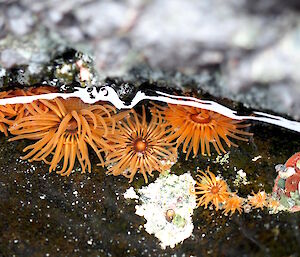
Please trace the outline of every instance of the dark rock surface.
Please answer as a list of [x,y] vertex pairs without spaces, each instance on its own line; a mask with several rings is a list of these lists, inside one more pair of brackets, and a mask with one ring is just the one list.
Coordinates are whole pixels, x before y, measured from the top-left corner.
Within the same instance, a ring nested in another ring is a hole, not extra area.
[[[90,154],[93,167],[91,174],[82,174],[77,170],[69,177],[62,177],[54,173],[49,174],[47,165],[37,162],[30,163],[21,160],[22,150],[29,142],[27,141],[8,143],[6,138],[1,134],[0,161],[0,234],[0,256],[169,256],[173,254],[177,256],[296,256],[300,253],[299,235],[300,213],[287,213],[269,214],[267,209],[227,217],[213,210],[205,210],[201,207],[196,210],[193,217],[195,227],[192,236],[172,249],[161,250],[157,239],[145,232],[142,226],[145,220],[135,214],[135,205],[134,201],[124,199],[123,194],[129,186],[127,178],[107,176],[104,170],[96,166],[97,160],[95,155]],[[253,124],[250,131],[255,134],[248,144],[239,142],[239,148],[231,148],[229,163],[222,166],[213,162],[215,154],[210,158],[201,156],[185,161],[183,155],[172,169],[175,174],[181,174],[188,171],[195,177],[197,167],[204,169],[209,165],[214,174],[221,173],[233,191],[238,189],[232,184],[237,170],[242,169],[246,172],[250,184],[239,187],[239,194],[245,197],[253,191],[264,190],[271,192],[276,174],[273,164],[284,163],[286,159],[299,149],[299,135],[282,129],[261,124]],[[137,189],[144,185],[144,179],[138,175],[131,185]],[[259,155],[263,157],[254,163],[252,158]],[[151,177],[150,182],[155,180]]]

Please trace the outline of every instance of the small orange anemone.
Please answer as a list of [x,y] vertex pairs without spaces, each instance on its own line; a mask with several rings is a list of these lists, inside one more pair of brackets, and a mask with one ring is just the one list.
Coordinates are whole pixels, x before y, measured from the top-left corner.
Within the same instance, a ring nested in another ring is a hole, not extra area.
[[226,143],[228,147],[234,146],[238,146],[228,138],[230,137],[238,140],[247,141],[249,140],[239,135],[247,136],[251,136],[252,134],[240,129],[251,126],[248,124],[242,124],[242,121],[232,119],[215,112],[194,107],[180,105],[168,104],[168,107],[163,107],[156,105],[152,110],[154,115],[160,112],[165,117],[167,124],[171,127],[170,131],[174,132],[172,139],[176,139],[177,147],[183,143],[183,152],[186,153],[186,160],[193,150],[193,157],[195,157],[200,149],[203,156],[206,152],[209,156],[211,155],[210,144],[213,145],[218,154],[227,153],[223,146],[221,139]]
[[[63,160],[63,165],[61,170],[56,173],[63,175],[70,175],[75,163],[76,159],[80,162],[83,174],[87,170],[91,173],[91,165],[88,152],[88,145],[92,146],[103,166],[104,162],[100,153],[106,149],[113,150],[104,137],[114,128],[115,119],[111,115],[115,112],[115,108],[106,104],[100,104],[90,105],[83,103],[80,99],[72,98],[65,100],[58,98],[53,100],[39,100],[43,106],[35,105],[32,115],[21,118],[14,123],[9,129],[12,134],[17,135],[9,140],[11,141],[25,139],[38,140],[37,142],[24,148],[24,152],[29,151],[23,158],[32,161],[43,161],[50,165],[49,172],[56,169],[58,164]],[[47,158],[51,158],[50,162]],[[46,112],[45,106],[48,111]]]
[[267,196],[265,192],[266,191],[260,191],[257,193],[252,192],[252,196],[248,196],[249,198],[249,204],[254,208],[259,208],[263,209],[265,205],[266,207],[267,205]]
[[218,210],[220,206],[219,205],[224,202],[227,201],[230,195],[226,182],[224,180],[216,178],[214,174],[213,173],[209,171],[209,167],[208,167],[206,172],[200,171],[201,175],[197,174],[198,181],[196,182],[195,189],[195,193],[197,197],[197,206],[204,206],[205,210],[210,202],[211,203],[216,207],[216,210]]
[[166,126],[163,122],[162,117],[158,116],[153,117],[148,125],[146,118],[145,108],[143,107],[142,115],[140,116],[132,109],[132,115],[122,122],[118,124],[114,134],[110,135],[109,139],[111,146],[116,150],[107,152],[106,159],[106,164],[108,167],[108,174],[118,175],[122,175],[130,179],[131,183],[137,171],[144,176],[146,183],[148,182],[147,173],[151,176],[153,171],[163,172],[166,168],[165,162],[175,162],[177,157],[176,149],[173,144],[169,140],[166,129]]
[[277,199],[270,197],[267,202],[268,207],[272,209],[277,210],[280,205],[280,203]]
[[224,209],[223,213],[226,214],[230,213],[231,211],[230,216],[234,214],[237,210],[241,215],[243,203],[244,199],[238,196],[234,193],[231,194],[231,195],[226,201],[224,205]]

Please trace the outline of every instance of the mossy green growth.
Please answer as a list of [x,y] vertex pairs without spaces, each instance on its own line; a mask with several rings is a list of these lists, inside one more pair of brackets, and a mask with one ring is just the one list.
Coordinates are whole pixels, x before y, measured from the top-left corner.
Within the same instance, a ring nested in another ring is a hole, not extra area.
[[281,195],[280,200],[280,204],[287,208],[290,208],[290,205],[288,200],[289,198],[287,196],[283,195]]
[[173,219],[172,222],[172,223],[178,227],[179,227],[183,228],[186,224],[186,219],[181,216],[182,215],[176,214]]
[[294,191],[296,192],[290,192],[291,198],[295,203],[295,205],[300,206],[300,196],[298,190]]
[[281,178],[278,180],[278,187],[282,188],[283,190],[285,187],[285,180]]
[[74,81],[74,77],[77,71],[75,64],[67,63],[65,63],[55,69],[54,74],[56,78],[62,81],[63,81],[68,84],[72,83]]

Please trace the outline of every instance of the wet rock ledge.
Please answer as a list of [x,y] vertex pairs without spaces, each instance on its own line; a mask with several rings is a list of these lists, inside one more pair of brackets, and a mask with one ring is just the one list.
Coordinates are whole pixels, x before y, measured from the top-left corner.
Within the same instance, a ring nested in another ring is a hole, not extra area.
[[[63,256],[67,255],[82,256],[168,256],[172,255],[183,256],[270,256],[297,255],[300,250],[298,242],[299,238],[300,213],[287,213],[269,214],[267,209],[258,210],[229,217],[213,210],[200,208],[196,209],[193,218],[195,228],[192,236],[172,249],[162,250],[157,239],[146,233],[142,226],[144,219],[135,214],[135,203],[124,199],[123,194],[129,186],[128,180],[122,177],[107,176],[104,169],[96,166],[97,158],[92,152],[90,156],[93,166],[91,175],[75,173],[68,177],[62,177],[53,173],[49,174],[47,165],[41,162],[30,163],[19,158],[23,155],[22,149],[27,145],[29,141],[9,142],[5,136],[1,134],[0,155],[0,255],[5,256]],[[203,72],[200,83],[192,77],[177,74],[157,72],[142,66],[133,69],[124,77],[112,77],[100,80],[93,68],[93,61],[89,56],[73,49],[65,48],[33,73],[30,65],[15,66],[8,69],[2,68],[1,85],[3,89],[45,84],[59,87],[63,85],[71,90],[75,86],[82,87],[106,83],[114,87],[123,101],[130,101],[137,90],[149,90],[155,87],[170,93],[182,94],[187,92],[201,98],[215,100],[242,113],[251,113],[251,109],[238,102],[234,102],[228,99],[213,97],[202,88],[208,87],[217,88],[218,79],[217,72],[209,71]],[[171,169],[172,173],[179,174],[189,172],[195,177],[197,168],[204,169],[208,166],[217,174],[221,174],[233,190],[237,189],[234,183],[237,171],[241,169],[246,172],[250,183],[239,188],[240,194],[245,197],[253,191],[264,190],[271,193],[276,173],[274,167],[276,163],[283,163],[295,152],[299,151],[300,135],[285,129],[260,123],[253,122],[250,130],[254,135],[249,142],[240,142],[238,148],[231,149],[228,163],[218,164],[216,153],[209,157],[199,156],[194,159],[185,160],[185,156],[179,155],[179,160]],[[78,60],[82,61],[80,65],[88,70],[90,74],[89,80],[82,82]],[[142,176],[137,176],[132,183],[133,188],[139,189],[145,184]],[[256,156],[262,156],[258,161],[252,161]],[[148,183],[157,179],[158,173]]]

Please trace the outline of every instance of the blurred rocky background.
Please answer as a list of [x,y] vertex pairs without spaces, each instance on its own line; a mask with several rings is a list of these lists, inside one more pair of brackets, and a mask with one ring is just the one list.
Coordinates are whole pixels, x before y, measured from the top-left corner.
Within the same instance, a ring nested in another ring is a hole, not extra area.
[[187,77],[191,85],[201,88],[216,96],[223,96],[240,101],[249,106],[290,115],[295,119],[300,118],[300,0],[213,0],[207,1],[185,0],[127,0],[123,1],[63,0],[0,0],[0,74],[0,85],[5,75],[16,67],[25,67],[19,78],[24,82],[30,82],[29,77],[39,76],[49,62],[67,47],[75,48],[85,53],[89,53],[94,59],[93,66],[101,80],[109,76],[130,77],[138,69],[141,76],[156,81],[169,79],[178,88]]

